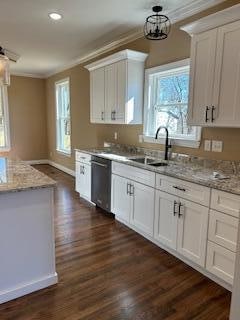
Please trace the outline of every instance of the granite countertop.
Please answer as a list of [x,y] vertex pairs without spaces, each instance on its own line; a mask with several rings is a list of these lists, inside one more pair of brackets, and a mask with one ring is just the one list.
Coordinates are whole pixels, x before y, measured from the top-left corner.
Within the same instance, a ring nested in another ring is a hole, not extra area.
[[0,194],[3,193],[15,192],[22,191],[30,189],[36,189],[49,187],[53,187],[56,183],[55,181],[51,179],[47,176],[29,165],[27,165],[24,161],[8,159],[9,158],[0,157]]
[[[215,189],[224,191],[239,195],[240,195],[240,163],[231,161],[210,160],[202,158],[192,157],[185,155],[180,155],[176,154],[172,156],[172,160],[168,161],[168,166],[157,167],[135,162],[129,159],[130,158],[146,156],[150,156],[154,157],[160,161],[163,161],[163,152],[150,152],[148,149],[147,154],[142,147],[137,150],[132,147],[132,150],[116,148],[115,149],[107,148],[102,149],[87,149],[83,150],[77,149],[75,150],[85,153],[106,158],[111,160],[147,170],[157,173],[194,183]],[[221,178],[214,177],[213,172],[217,172],[224,176]]]

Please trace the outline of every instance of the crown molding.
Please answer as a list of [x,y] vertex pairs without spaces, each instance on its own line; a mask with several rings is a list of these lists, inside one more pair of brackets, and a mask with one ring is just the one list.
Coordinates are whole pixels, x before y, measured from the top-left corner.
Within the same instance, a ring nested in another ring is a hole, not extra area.
[[36,73],[35,75],[35,73],[31,74],[32,73],[16,72],[12,71],[11,73],[10,71],[11,76],[27,77],[30,78],[45,79],[46,79],[46,76],[44,75],[40,75]]
[[119,52],[115,53],[110,56],[109,56],[85,66],[84,67],[90,71],[92,71],[99,68],[104,67],[111,64],[127,59],[136,61],[144,63],[148,56],[148,54],[140,52],[127,49],[126,49]]
[[[64,71],[94,59],[119,47],[134,41],[138,39],[143,37],[143,28],[137,28],[122,36],[117,40],[111,42],[99,48],[92,50],[85,54],[69,62],[58,68],[57,68],[50,72],[43,75],[35,74],[37,75],[30,75],[31,77],[48,78],[56,74]],[[174,23],[178,22],[198,13],[225,1],[225,0],[197,0],[187,5],[181,7],[181,8],[167,12],[172,22]]]
[[93,50],[86,54],[59,68],[58,68],[51,72],[45,75],[45,78],[47,78],[58,73],[66,70],[76,66],[77,65],[82,64],[98,57],[123,45],[127,44],[140,38],[143,37],[143,32],[138,29],[135,29],[135,30],[122,37],[119,39],[109,43],[106,45],[99,48],[95,50]]
[[232,22],[239,20],[240,14],[240,4],[238,4],[233,6],[205,17],[193,22],[181,27],[181,29],[191,35],[196,34],[213,29]]
[[182,7],[178,9],[174,10],[168,12],[169,17],[173,23],[175,23],[190,17],[201,12],[221,3],[225,1],[225,0],[197,0],[193,2]]

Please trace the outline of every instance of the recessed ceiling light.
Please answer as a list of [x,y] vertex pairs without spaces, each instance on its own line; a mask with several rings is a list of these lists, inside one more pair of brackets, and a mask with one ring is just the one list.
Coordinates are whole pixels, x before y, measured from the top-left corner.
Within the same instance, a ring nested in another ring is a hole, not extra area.
[[62,15],[58,13],[52,12],[54,13],[50,13],[49,16],[52,20],[58,20],[62,19]]

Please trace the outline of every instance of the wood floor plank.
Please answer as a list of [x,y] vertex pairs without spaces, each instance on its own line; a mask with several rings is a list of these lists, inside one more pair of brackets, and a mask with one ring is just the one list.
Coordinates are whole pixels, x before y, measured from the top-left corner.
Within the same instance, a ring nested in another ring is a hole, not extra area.
[[227,320],[230,306],[230,293],[190,267],[153,244],[125,226],[116,221],[110,216],[81,199],[74,190],[74,179],[58,170],[47,165],[35,166],[41,171],[47,174],[58,182],[55,195],[56,263],[60,282],[56,285],[4,304],[0,305],[0,320],[115,320]]

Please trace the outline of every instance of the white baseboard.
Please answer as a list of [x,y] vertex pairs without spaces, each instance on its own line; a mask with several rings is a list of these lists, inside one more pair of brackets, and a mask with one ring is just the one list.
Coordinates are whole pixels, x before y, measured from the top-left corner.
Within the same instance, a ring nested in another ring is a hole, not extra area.
[[55,274],[51,275],[39,280],[30,283],[24,284],[20,287],[17,287],[9,291],[0,292],[0,304],[4,303],[9,301],[20,297],[26,295],[35,291],[37,291],[55,284],[58,282],[58,276],[56,272]]
[[35,160],[25,161],[27,164],[32,165],[45,164],[49,164],[49,160],[47,159],[42,159],[40,160]]
[[25,161],[27,164],[32,165],[36,165],[47,164],[52,166],[74,177],[75,177],[75,174],[74,170],[72,170],[68,168],[57,163],[50,160],[44,159],[40,160],[37,160]]
[[75,177],[75,171],[68,168],[50,160],[48,160],[48,164],[68,174],[74,177]]

